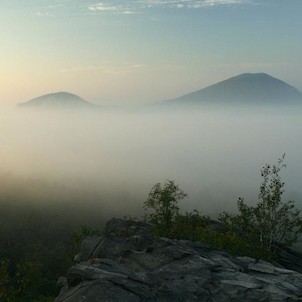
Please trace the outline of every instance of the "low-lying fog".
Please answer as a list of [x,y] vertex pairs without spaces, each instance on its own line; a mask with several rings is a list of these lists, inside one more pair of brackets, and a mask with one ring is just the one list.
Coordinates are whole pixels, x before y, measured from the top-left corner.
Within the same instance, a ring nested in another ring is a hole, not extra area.
[[180,110],[159,112],[142,110],[124,112],[120,110],[90,112],[33,112],[25,110],[18,110],[0,113],[0,198],[2,204],[34,205],[54,207],[58,204],[66,204],[66,209],[58,215],[68,216],[73,207],[81,206],[81,212],[74,215],[98,216],[103,217],[128,215],[135,216],[144,215],[142,204],[151,188],[157,182],[163,182],[167,179],[175,180],[185,192],[189,193],[189,198],[182,201],[182,208],[190,210],[195,208],[206,214],[215,216],[219,212],[235,209],[236,201],[239,196],[243,196],[251,204],[256,201],[261,178],[259,169],[266,163],[276,163],[279,157],[286,153],[287,168],[283,170],[282,175],[287,193],[285,197],[294,199],[298,207],[302,208],[302,188],[301,184],[302,172],[301,150],[302,144],[302,127],[301,110],[232,110],[219,110],[213,109],[185,111]]

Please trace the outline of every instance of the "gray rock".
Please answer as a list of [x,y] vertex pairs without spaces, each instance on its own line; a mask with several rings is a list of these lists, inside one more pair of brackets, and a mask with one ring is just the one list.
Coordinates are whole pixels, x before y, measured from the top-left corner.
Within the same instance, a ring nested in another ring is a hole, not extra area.
[[103,238],[103,236],[90,236],[86,238],[82,241],[80,252],[77,256],[76,254],[76,262],[83,261],[85,261],[91,258],[96,248],[102,240]]
[[290,249],[283,245],[275,245],[274,247],[278,255],[279,259],[279,263],[289,269],[297,271],[301,273],[302,273],[302,253],[297,252]]
[[[128,222],[121,219],[114,219],[108,222],[103,236],[89,237],[83,241],[77,263],[68,270],[66,279],[62,278],[59,280],[61,291],[55,302],[81,302],[126,301],[140,302],[195,301],[221,302],[230,301],[302,301],[302,276],[299,272],[263,261],[247,257],[233,257],[222,251],[210,249],[206,245],[183,240],[172,240],[167,238],[153,239],[151,225],[143,222]],[[288,260],[290,252],[286,250]],[[296,254],[295,262],[299,261]]]
[[66,277],[59,277],[56,283],[56,285],[60,288],[62,288],[67,285],[68,282]]

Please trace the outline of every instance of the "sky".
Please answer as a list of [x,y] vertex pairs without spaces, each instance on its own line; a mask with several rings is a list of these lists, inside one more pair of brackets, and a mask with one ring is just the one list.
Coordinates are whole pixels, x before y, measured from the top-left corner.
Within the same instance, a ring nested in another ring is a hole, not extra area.
[[245,72],[265,72],[283,80],[302,90],[302,0],[105,0],[101,1],[85,0],[0,0],[0,37],[1,41],[0,60],[0,106],[14,107],[16,104],[50,92],[65,91],[77,94],[85,99],[98,104],[139,104],[173,98]]

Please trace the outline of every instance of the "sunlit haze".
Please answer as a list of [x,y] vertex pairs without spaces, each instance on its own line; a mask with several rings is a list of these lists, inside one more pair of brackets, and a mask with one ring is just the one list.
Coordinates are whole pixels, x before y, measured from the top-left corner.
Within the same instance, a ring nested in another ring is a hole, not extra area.
[[[1,61],[0,78],[1,83],[0,100],[0,171],[2,201],[34,202],[38,203],[67,200],[84,204],[90,201],[103,208],[102,213],[142,213],[142,203],[154,183],[173,179],[190,195],[183,207],[195,208],[214,214],[229,208],[234,209],[238,196],[248,196],[251,203],[256,203],[260,180],[259,170],[266,162],[274,163],[286,152],[288,194],[300,204],[302,193],[299,183],[301,176],[301,116],[302,62],[301,17],[302,1],[296,0],[281,1],[235,0],[181,0],[177,1],[121,0],[99,2],[76,0],[10,1],[0,2]],[[180,97],[231,77],[233,78],[200,92]],[[159,102],[178,98],[180,108],[167,108],[174,102]],[[33,99],[28,108],[15,106]],[[190,102],[200,103],[200,108],[189,107]],[[133,106],[154,103],[150,106]]]
[[245,72],[265,72],[283,80],[302,90],[302,63],[301,59],[302,47],[301,31],[302,25],[302,0],[180,0],[176,1],[128,0],[92,1],[76,0],[29,0],[25,1],[9,0],[2,0],[0,4],[0,30],[1,44],[0,63],[0,101],[2,107],[14,107],[16,104],[50,92],[65,91],[74,93],[93,103],[112,105],[138,104],[174,98],[238,74]]

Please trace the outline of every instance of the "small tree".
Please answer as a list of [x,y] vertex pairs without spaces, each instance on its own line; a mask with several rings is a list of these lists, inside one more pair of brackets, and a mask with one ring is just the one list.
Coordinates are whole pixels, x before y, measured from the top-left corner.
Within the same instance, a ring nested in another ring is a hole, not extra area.
[[278,160],[278,164],[273,166],[266,164],[261,170],[261,176],[264,178],[260,187],[260,192],[258,197],[260,201],[255,209],[255,214],[259,228],[259,240],[267,245],[271,249],[274,242],[279,243],[283,243],[287,245],[291,245],[296,242],[299,234],[302,230],[302,220],[300,216],[301,210],[296,209],[293,201],[282,202],[282,195],[284,192],[284,182],[282,182],[279,174],[282,168],[287,166],[284,162],[285,154]]
[[149,209],[153,210],[153,213],[146,214],[147,219],[154,225],[156,231],[159,236],[165,236],[169,237],[172,231],[173,225],[179,213],[179,207],[178,205],[179,201],[188,196],[183,192],[175,182],[171,180],[167,180],[165,184],[163,185],[159,183],[155,184],[148,195],[147,199],[144,203],[145,210]]
[[278,160],[278,165],[272,165],[266,164],[261,170],[261,176],[263,179],[258,197],[259,201],[255,207],[251,207],[246,205],[243,198],[239,198],[237,203],[239,214],[235,215],[224,213],[220,216],[220,220],[228,226],[240,233],[251,236],[269,249],[273,251],[273,243],[284,244],[289,246],[296,242],[300,233],[302,232],[302,225],[301,210],[296,209],[293,201],[282,202],[282,195],[284,192],[284,182],[281,181],[280,172],[282,168],[287,167],[284,162],[285,154]]

